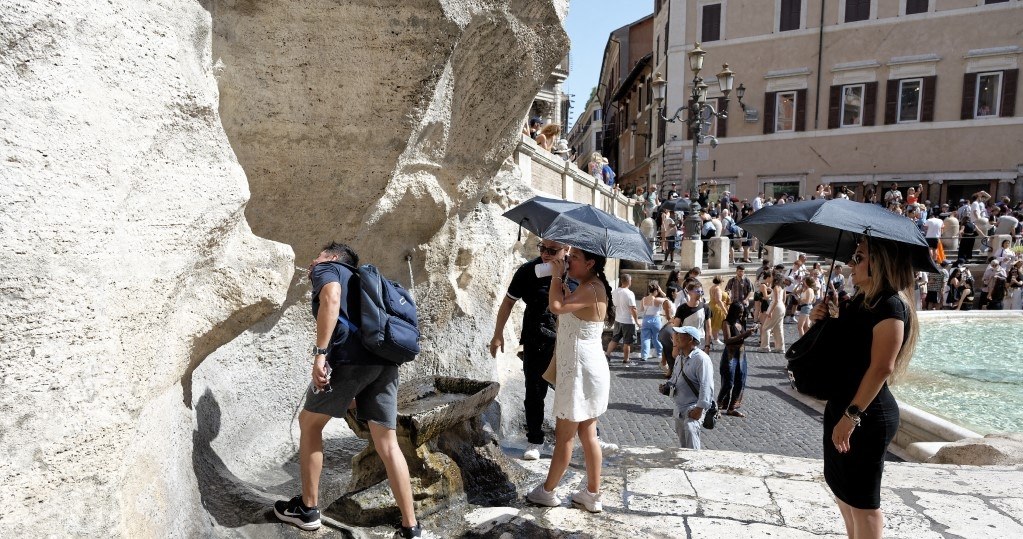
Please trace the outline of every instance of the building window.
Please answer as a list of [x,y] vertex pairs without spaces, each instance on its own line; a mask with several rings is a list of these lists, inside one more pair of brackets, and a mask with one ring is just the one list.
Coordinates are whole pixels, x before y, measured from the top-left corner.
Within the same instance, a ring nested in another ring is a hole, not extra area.
[[1010,0],[985,0],[985,5],[1001,3],[1005,3],[1009,1]]
[[923,83],[923,79],[908,79],[899,81],[899,88],[897,108],[897,123],[911,123],[920,121],[921,106],[922,100],[921,101]]
[[848,23],[853,22],[867,20],[870,18],[870,0],[845,0],[845,15],[844,22]]
[[864,84],[852,85],[844,86],[842,92],[841,127],[857,127],[862,125],[862,119],[864,92]]
[[905,13],[906,15],[924,13],[928,12],[929,5],[929,0],[906,0]]
[[763,191],[768,198],[772,200],[776,200],[784,196],[789,196],[798,197],[800,189],[800,181],[774,181],[772,182],[765,182]]
[[702,13],[702,23],[701,42],[707,42],[716,41],[721,39],[721,20],[722,8],[721,4],[712,4],[703,6]]
[[790,132],[795,130],[796,92],[780,92],[776,94],[775,111],[775,132]]
[[974,118],[992,117],[999,115],[999,100],[1001,92],[1002,72],[993,72],[991,73],[981,73],[977,75],[977,79],[975,93],[975,101]]
[[779,18],[779,31],[788,31],[801,29],[801,14],[802,0],[781,0]]
[[602,111],[603,110],[597,109],[593,111],[592,121],[595,122],[600,121],[602,118]]

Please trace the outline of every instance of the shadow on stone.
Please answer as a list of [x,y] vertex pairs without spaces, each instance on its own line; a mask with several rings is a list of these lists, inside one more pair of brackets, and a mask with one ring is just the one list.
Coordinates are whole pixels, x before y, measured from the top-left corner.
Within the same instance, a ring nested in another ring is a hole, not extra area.
[[[648,408],[637,404],[623,403],[610,403],[607,409],[621,410],[633,413],[657,416],[668,418],[670,418],[672,413],[672,408]],[[665,398],[667,403],[667,398]]]
[[514,517],[506,515],[483,523],[456,537],[463,539],[503,539],[511,537],[516,538],[543,539],[590,539],[592,535],[579,532],[548,529],[532,521],[519,517]]

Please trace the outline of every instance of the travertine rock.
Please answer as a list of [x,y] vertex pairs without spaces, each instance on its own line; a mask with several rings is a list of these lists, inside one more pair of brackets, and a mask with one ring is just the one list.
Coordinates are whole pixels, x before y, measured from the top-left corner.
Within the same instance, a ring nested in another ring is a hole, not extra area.
[[[530,194],[506,162],[530,99],[568,47],[562,24],[568,0],[379,0],[368,2],[256,0],[151,1],[11,0],[4,4],[0,35],[0,292],[0,371],[5,389],[0,396],[0,500],[9,510],[0,521],[0,536],[64,535],[201,536],[259,521],[267,502],[293,488],[294,432],[289,420],[307,376],[311,327],[304,274],[293,280],[293,246],[302,267],[325,240],[347,240],[389,275],[408,283],[404,255],[410,253],[425,334],[423,355],[408,372],[505,380],[519,375],[510,349],[496,365],[485,353],[498,300],[524,247],[509,254],[516,230],[498,214]],[[519,409],[521,393],[498,397]],[[351,436],[341,424],[331,435]]]
[[294,270],[291,248],[253,236],[243,214],[250,190],[218,119],[218,94],[210,56],[211,19],[199,4],[186,2],[4,1],[0,31],[0,229],[0,368],[3,390],[0,394],[0,502],[5,507],[0,536],[196,535],[207,523],[199,505],[191,460],[193,423],[191,381],[194,368],[211,352],[281,305]]
[[1023,465],[1023,433],[989,434],[983,438],[970,438],[947,444],[928,460],[927,463],[969,465]]

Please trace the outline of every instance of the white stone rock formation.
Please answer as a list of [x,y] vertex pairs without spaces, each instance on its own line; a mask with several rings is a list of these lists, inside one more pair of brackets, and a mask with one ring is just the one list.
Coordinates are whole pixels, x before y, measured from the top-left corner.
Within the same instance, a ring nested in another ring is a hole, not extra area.
[[465,375],[492,379],[515,375],[513,359],[496,367],[485,351],[497,303],[517,258],[509,255],[516,229],[499,212],[529,196],[506,161],[529,101],[568,47],[562,25],[568,0],[386,0],[371,2],[252,0],[169,1],[9,0],[3,4],[0,43],[0,365],[4,388],[0,396],[0,501],[6,508],[0,536],[71,535],[204,536],[264,519],[266,503],[281,494],[270,486],[295,480],[287,471],[268,478],[266,465],[294,456],[290,418],[307,377],[311,331],[307,281],[294,265],[302,266],[330,238],[347,241],[388,274],[408,284],[409,252],[425,330],[423,356],[404,373]]

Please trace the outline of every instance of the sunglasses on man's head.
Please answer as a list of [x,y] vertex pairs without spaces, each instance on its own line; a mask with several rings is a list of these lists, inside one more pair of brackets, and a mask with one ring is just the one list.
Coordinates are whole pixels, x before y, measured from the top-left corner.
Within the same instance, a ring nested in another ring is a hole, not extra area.
[[562,248],[560,247],[548,247],[541,244],[537,244],[538,251],[542,254],[547,254],[552,256],[557,255]]

